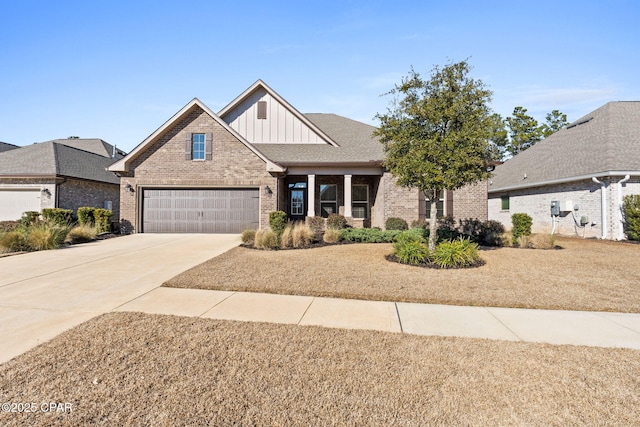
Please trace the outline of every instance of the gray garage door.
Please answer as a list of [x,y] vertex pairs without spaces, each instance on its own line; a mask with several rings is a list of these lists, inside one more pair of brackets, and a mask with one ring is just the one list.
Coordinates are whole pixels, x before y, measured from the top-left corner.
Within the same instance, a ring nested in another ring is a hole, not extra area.
[[148,233],[240,233],[246,229],[257,229],[259,224],[259,189],[143,189],[143,227],[142,231]]

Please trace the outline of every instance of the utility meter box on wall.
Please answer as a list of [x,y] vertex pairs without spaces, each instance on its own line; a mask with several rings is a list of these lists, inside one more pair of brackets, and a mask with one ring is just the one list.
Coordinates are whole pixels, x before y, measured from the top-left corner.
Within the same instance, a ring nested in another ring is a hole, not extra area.
[[560,214],[560,202],[558,201],[552,201],[551,204],[551,215],[554,216],[559,216]]
[[573,207],[573,202],[570,200],[565,200],[567,201],[562,201],[560,204],[560,211],[565,212],[569,212],[573,211],[574,205]]

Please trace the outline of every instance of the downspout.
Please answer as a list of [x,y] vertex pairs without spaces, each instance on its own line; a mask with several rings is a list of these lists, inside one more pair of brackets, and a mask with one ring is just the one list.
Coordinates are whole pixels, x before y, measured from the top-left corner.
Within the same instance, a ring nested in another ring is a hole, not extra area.
[[601,188],[601,226],[602,230],[601,239],[607,239],[607,225],[606,192],[606,183],[599,181],[595,176],[591,178],[594,183],[600,184]]
[[624,232],[623,217],[622,213],[623,209],[622,184],[626,182],[630,179],[630,175],[627,174],[622,180],[618,181],[617,186],[617,209],[618,229],[618,233],[617,240],[624,240]]

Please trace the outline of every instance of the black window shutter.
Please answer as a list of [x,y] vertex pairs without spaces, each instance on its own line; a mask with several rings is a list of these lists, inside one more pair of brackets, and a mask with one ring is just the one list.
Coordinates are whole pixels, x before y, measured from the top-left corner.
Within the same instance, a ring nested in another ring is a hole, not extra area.
[[212,160],[212,134],[213,133],[209,132],[205,134],[205,159],[208,161]]
[[185,138],[185,160],[192,160],[192,134],[189,132],[187,132]]

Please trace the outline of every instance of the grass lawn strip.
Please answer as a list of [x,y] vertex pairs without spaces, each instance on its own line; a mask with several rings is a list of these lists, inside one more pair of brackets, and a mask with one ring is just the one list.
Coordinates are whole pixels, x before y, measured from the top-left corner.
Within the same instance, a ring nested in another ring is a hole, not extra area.
[[626,349],[607,349],[437,337],[422,337],[390,333],[237,322],[132,313],[113,313],[91,320],[0,366],[0,391],[3,402],[72,402],[72,413],[0,413],[0,424],[11,426],[38,425],[312,425],[573,425],[634,425],[640,417],[640,352]]
[[640,246],[626,243],[563,238],[557,241],[564,249],[558,250],[542,250],[507,248],[481,250],[481,256],[487,263],[477,268],[450,270],[426,269],[386,261],[385,256],[392,252],[391,244],[364,244],[340,245],[301,250],[261,251],[238,247],[189,270],[166,282],[163,286],[189,288],[256,292],[389,301],[460,305],[623,312],[640,312]]

